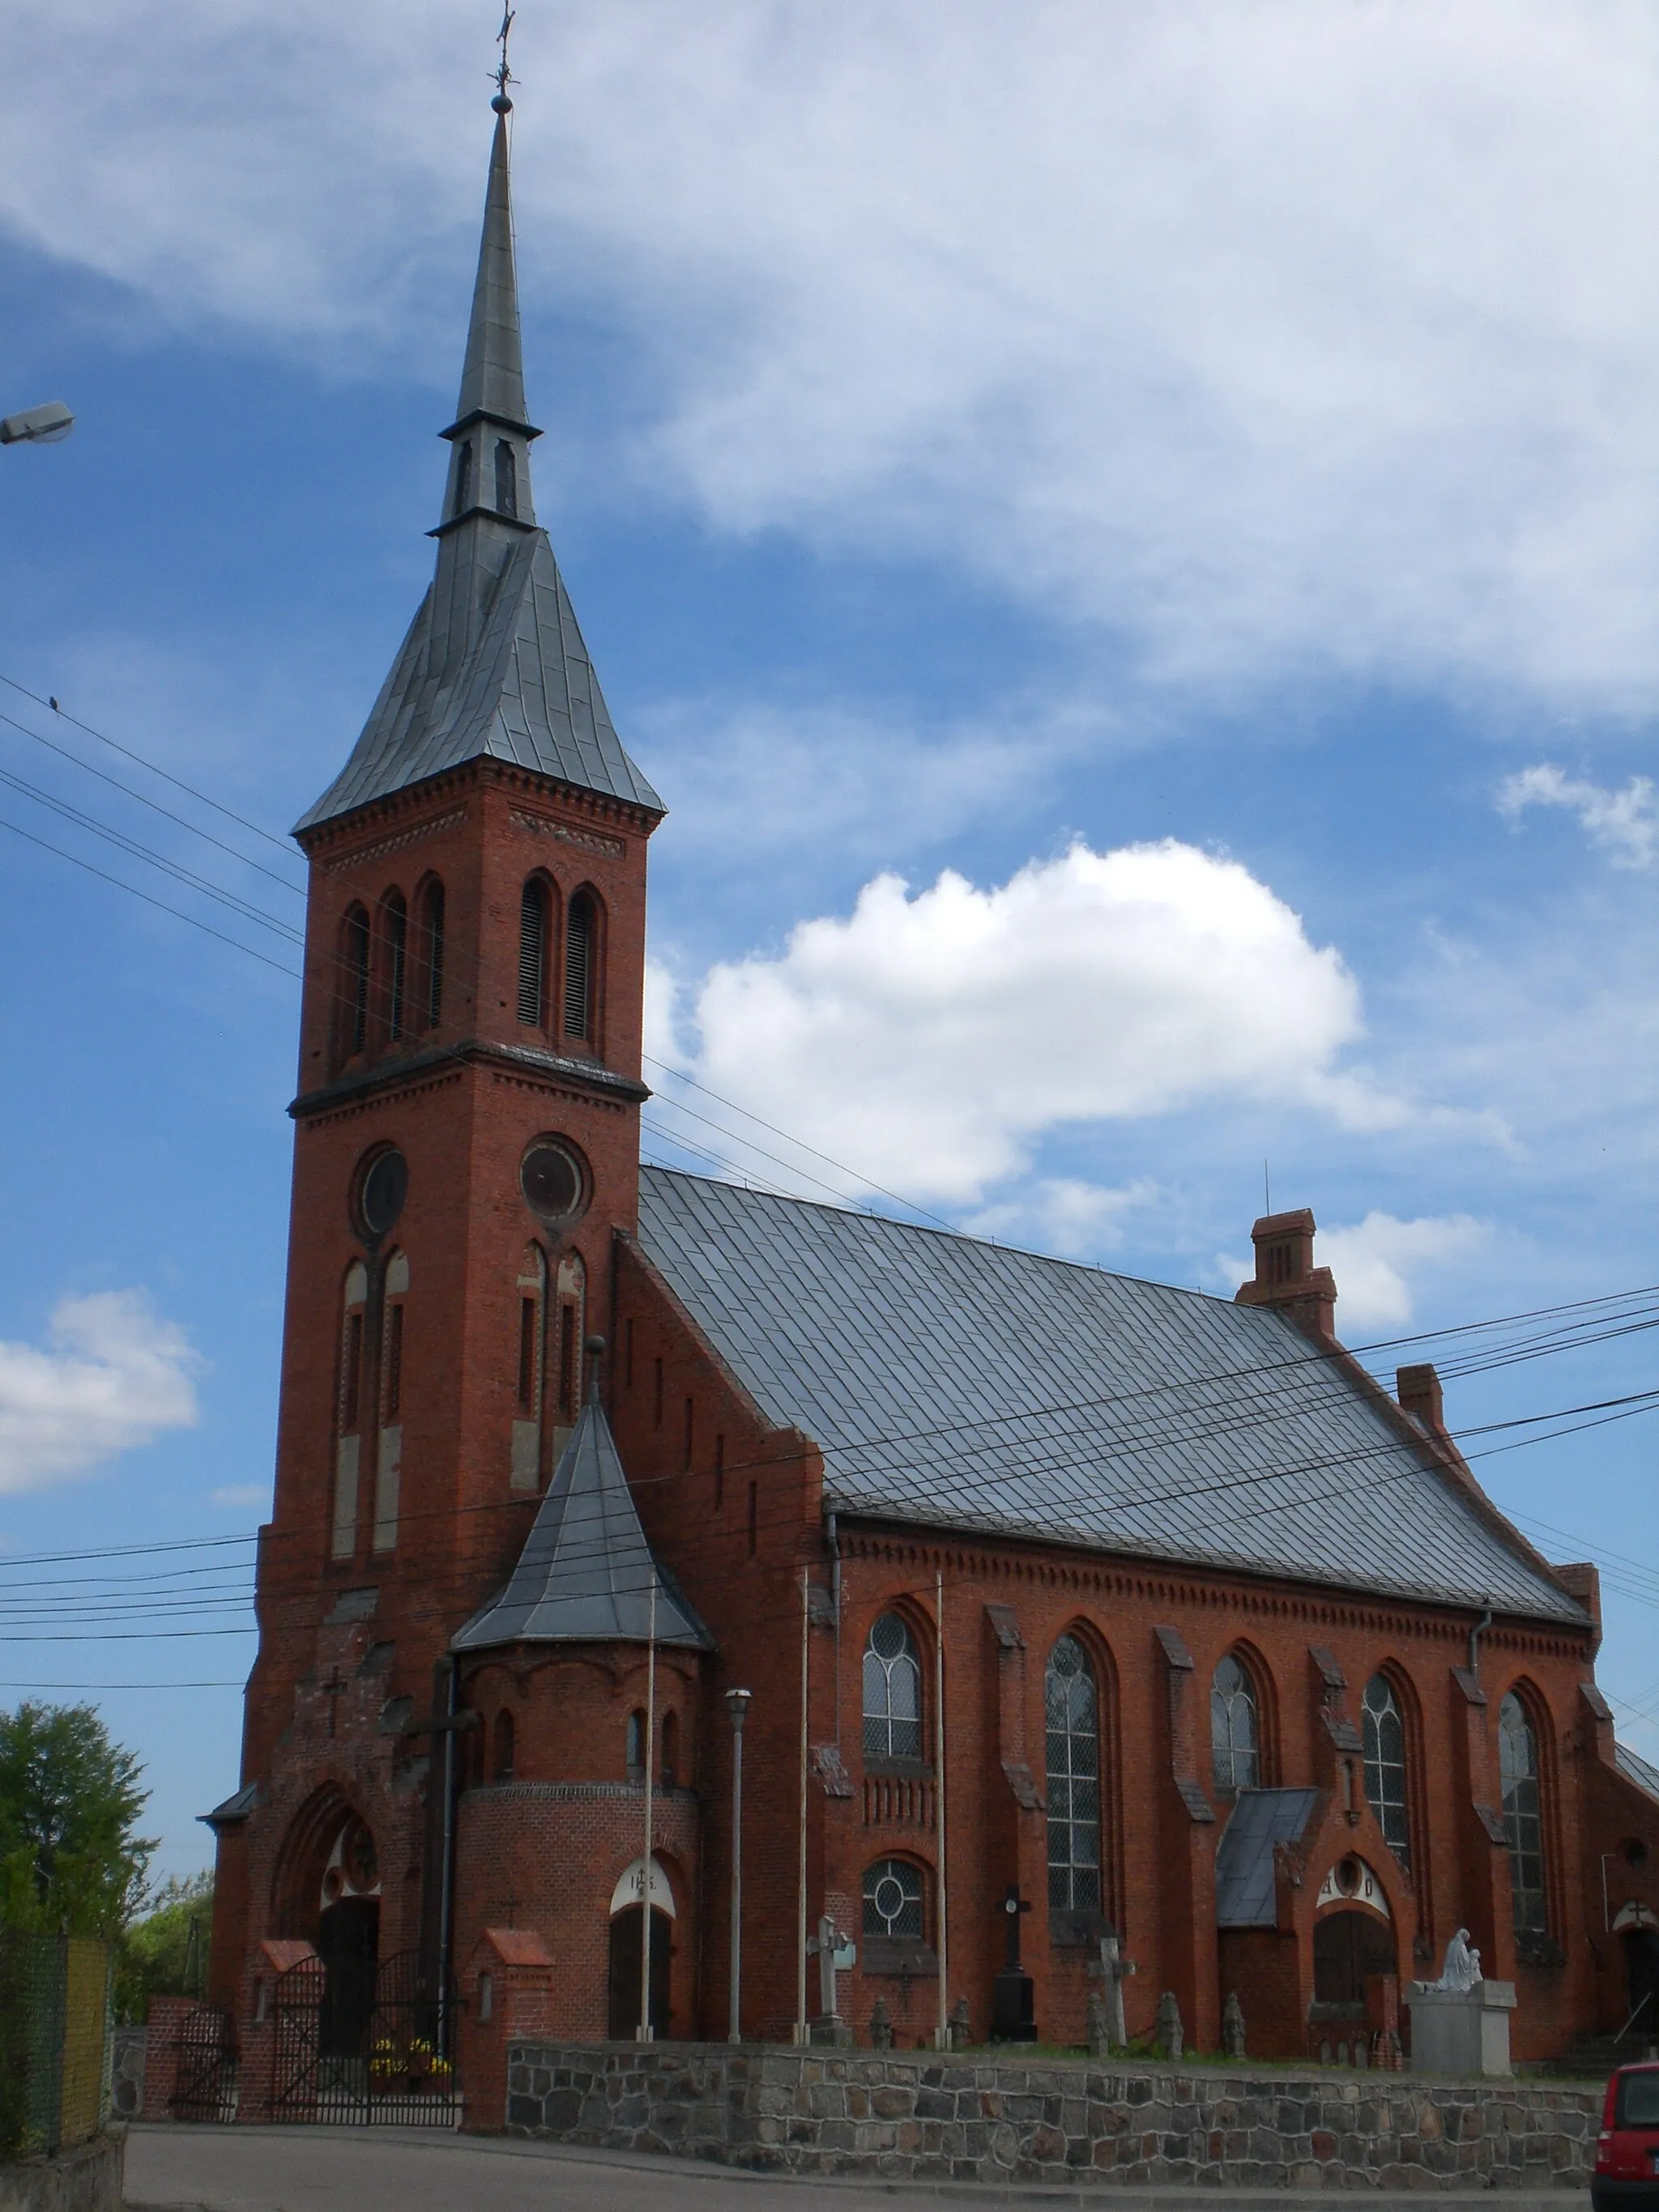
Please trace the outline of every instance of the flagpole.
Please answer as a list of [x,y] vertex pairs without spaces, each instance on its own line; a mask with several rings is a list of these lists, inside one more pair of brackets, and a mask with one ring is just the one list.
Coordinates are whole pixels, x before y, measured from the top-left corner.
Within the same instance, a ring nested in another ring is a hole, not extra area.
[[798,1905],[798,1997],[794,2040],[799,2045],[807,2044],[807,1901],[808,1729],[809,1588],[807,1571],[803,1568],[801,1627]]
[[652,1883],[653,1835],[654,1714],[656,1574],[653,1562],[651,1571],[647,1638],[647,1699],[645,1759],[645,1842],[642,1883],[641,1961],[640,2021],[635,2040],[644,2043],[653,2040],[650,2006]]
[[943,2051],[950,2045],[948,1978],[948,1894],[946,1848],[946,1799],[943,1649],[944,1634],[942,1572],[936,1571],[935,1655],[936,1790],[936,1825],[939,1966],[936,2047]]

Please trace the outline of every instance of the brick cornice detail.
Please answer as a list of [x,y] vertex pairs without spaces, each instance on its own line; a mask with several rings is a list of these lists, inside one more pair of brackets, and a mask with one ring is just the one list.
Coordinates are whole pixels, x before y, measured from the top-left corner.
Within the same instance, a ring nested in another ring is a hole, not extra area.
[[361,1070],[295,1098],[287,1109],[296,1121],[305,1121],[355,1102],[420,1085],[435,1071],[462,1064],[482,1064],[506,1071],[509,1078],[585,1099],[622,1100],[638,1105],[652,1096],[648,1085],[596,1065],[527,1047],[506,1045],[476,1037],[427,1048],[394,1064]]

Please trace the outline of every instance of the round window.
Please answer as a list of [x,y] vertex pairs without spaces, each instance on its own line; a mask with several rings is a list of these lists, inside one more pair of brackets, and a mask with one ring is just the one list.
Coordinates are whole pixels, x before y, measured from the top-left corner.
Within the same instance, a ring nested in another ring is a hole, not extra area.
[[362,1224],[370,1242],[378,1241],[392,1228],[401,1212],[407,1195],[408,1175],[407,1164],[402,1152],[394,1148],[376,1154],[362,1176],[357,1203]]
[[568,1221],[580,1213],[585,1205],[586,1182],[580,1159],[569,1147],[556,1139],[541,1139],[525,1155],[520,1173],[522,1194],[532,1210],[547,1221]]

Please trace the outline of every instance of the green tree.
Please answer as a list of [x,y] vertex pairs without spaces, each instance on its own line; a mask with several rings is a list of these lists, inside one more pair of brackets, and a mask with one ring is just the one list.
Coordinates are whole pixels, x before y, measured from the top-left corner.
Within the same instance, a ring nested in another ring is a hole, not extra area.
[[155,1841],[137,1836],[137,1826],[148,1795],[139,1786],[141,1766],[136,1756],[113,1743],[93,1706],[24,1702],[0,1717],[0,1920],[14,1927],[114,1938],[137,1905]]
[[142,2021],[147,2014],[149,1998],[155,1994],[203,1996],[206,1988],[214,1892],[214,1874],[206,1870],[188,1878],[171,1878],[148,1900],[149,1909],[129,1924],[116,1949],[114,1998],[121,2019]]

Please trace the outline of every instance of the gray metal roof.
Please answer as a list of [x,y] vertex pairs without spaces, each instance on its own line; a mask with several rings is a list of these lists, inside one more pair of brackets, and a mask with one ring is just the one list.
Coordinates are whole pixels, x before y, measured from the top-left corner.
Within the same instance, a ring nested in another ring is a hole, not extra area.
[[1273,1852],[1278,1843],[1299,1844],[1319,1802],[1320,1791],[1310,1788],[1250,1790],[1240,1792],[1216,1853],[1217,1923],[1220,1927],[1268,1927],[1275,1924],[1276,1912]]
[[508,423],[527,423],[522,366],[520,324],[511,210],[509,147],[506,116],[510,110],[498,112],[493,135],[484,217],[456,420],[459,424],[479,414]]
[[451,464],[454,511],[439,527],[435,576],[343,772],[295,825],[298,832],[477,758],[490,757],[661,813],[663,802],[623,750],[611,721],[548,537],[534,522],[523,383],[504,119],[498,116],[457,422],[443,434],[453,441],[476,419],[494,426],[514,456],[512,501],[500,509],[479,502],[501,496],[483,459],[491,440],[479,435],[480,462],[468,480]]
[[472,1651],[515,1644],[579,1640],[644,1643],[653,1632],[651,1591],[655,1583],[654,1638],[660,1644],[711,1648],[713,1640],[678,1586],[655,1561],[646,1540],[608,1423],[598,1402],[589,1401],[559,1462],[514,1573],[505,1588],[456,1632],[451,1649]]
[[1018,1534],[1127,1553],[1249,1570],[1583,1622],[1578,1604],[1504,1541],[1426,1450],[1405,1443],[1356,1382],[1279,1314],[978,1241],[667,1170],[641,1169],[640,1244],[769,1421],[805,1431],[823,1450],[827,1503],[879,1517]]
[[1659,1771],[1626,1745],[1615,1743],[1615,1761],[1619,1770],[1626,1778],[1654,1799],[1659,1802]]

